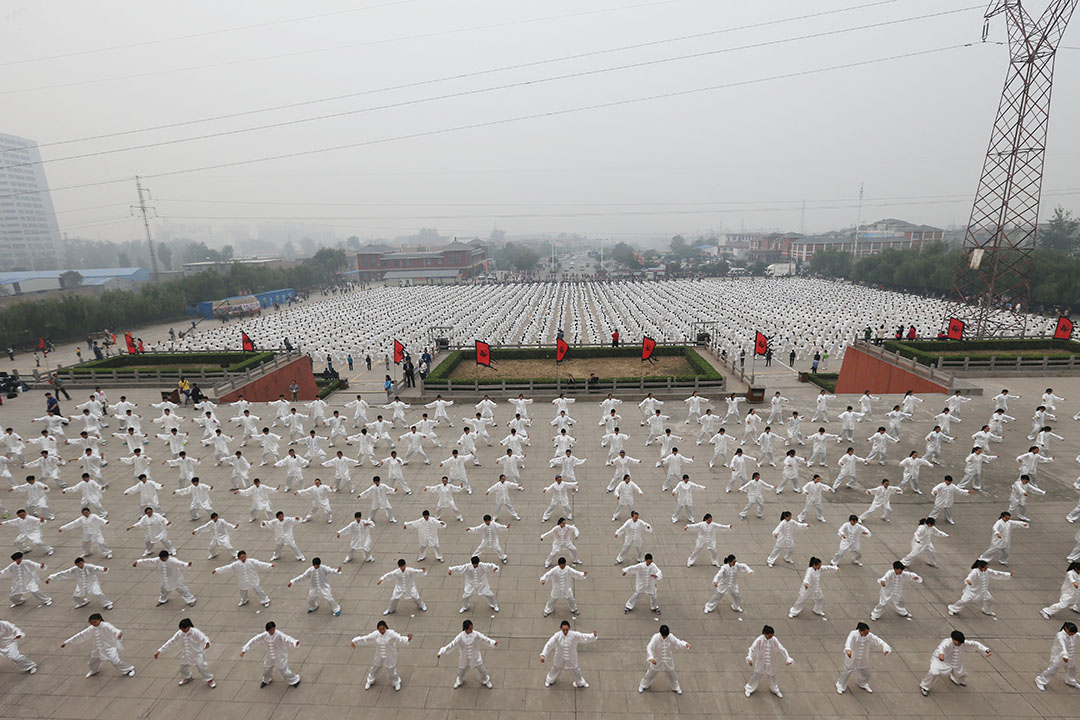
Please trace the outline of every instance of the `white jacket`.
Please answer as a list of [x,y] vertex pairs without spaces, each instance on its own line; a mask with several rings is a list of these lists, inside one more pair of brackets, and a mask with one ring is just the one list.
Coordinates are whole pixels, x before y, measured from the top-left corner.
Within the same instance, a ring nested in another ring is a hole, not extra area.
[[624,576],[628,574],[633,576],[635,584],[635,591],[647,594],[656,594],[657,584],[663,577],[662,572],[656,563],[649,564],[641,562],[627,567],[623,571]]
[[930,672],[938,674],[960,671],[959,675],[963,675],[963,661],[965,652],[969,650],[977,650],[985,655],[990,653],[990,649],[982,643],[968,639],[958,647],[950,637],[946,637],[939,644],[932,654]]
[[737,562],[733,566],[727,563],[722,564],[713,579],[713,583],[717,586],[717,592],[738,591],[738,573],[742,572],[748,575],[753,574],[753,570],[745,563]]
[[123,649],[120,637],[122,631],[107,621],[102,621],[97,627],[90,625],[66,640],[62,644],[69,645],[77,644],[88,641],[92,643],[91,658],[105,659],[111,651],[118,651]]
[[310,584],[310,594],[328,594],[330,590],[329,574],[340,574],[338,570],[321,563],[317,568],[313,565],[307,568],[304,572],[289,581],[295,585],[307,579]]
[[173,590],[184,585],[184,579],[181,571],[189,564],[174,557],[169,557],[164,560],[157,558],[141,558],[135,561],[136,566],[154,566],[159,572],[161,587],[166,590]]
[[472,632],[459,632],[452,641],[440,649],[438,655],[444,655],[456,647],[459,651],[459,660],[458,665],[459,669],[482,666],[483,662],[481,651],[481,643],[486,643],[494,648],[496,641],[474,629]]
[[259,570],[268,570],[272,568],[273,564],[248,557],[244,562],[238,559],[215,570],[215,574],[223,574],[236,573],[239,590],[248,590],[260,587],[261,583],[258,573]]
[[403,523],[404,527],[411,530],[414,529],[418,532],[418,538],[421,546],[439,546],[438,529],[446,527],[446,523],[429,516],[427,520],[422,517]]
[[804,528],[810,527],[807,523],[800,522],[793,519],[786,519],[780,521],[772,533],[776,540],[777,545],[784,547],[794,547],[794,531],[795,527]]
[[186,632],[178,630],[158,649],[157,653],[163,653],[175,645],[180,644],[180,652],[179,663],[185,665],[195,665],[201,661],[204,656],[204,651],[210,643],[208,636],[197,628],[192,627]]
[[266,651],[264,666],[272,666],[278,668],[285,668],[288,664],[288,647],[298,647],[299,643],[296,639],[277,629],[272,635],[267,631],[262,632],[251,638],[242,648],[242,652],[246,653],[259,644],[265,645]]
[[496,573],[500,570],[496,564],[482,562],[475,567],[470,563],[449,567],[449,574],[464,574],[464,593],[468,595],[473,594],[488,595],[492,594],[488,577],[489,573]]
[[82,569],[74,565],[66,570],[51,574],[46,578],[50,581],[57,579],[73,579],[75,583],[75,595],[83,597],[102,593],[98,575],[107,572],[107,568],[84,562]]
[[628,540],[633,544],[641,544],[643,541],[643,535],[647,532],[651,533],[652,529],[651,525],[639,519],[635,522],[632,518],[625,521],[615,533],[616,536],[621,536]]
[[556,598],[568,598],[573,596],[572,579],[584,580],[586,578],[585,574],[567,565],[562,568],[555,566],[543,574],[540,579],[541,584],[548,584],[550,580],[551,590],[551,597]]
[[771,676],[776,674],[781,659],[789,665],[793,660],[785,648],[775,636],[770,639],[760,634],[748,649],[746,661],[753,663],[753,668],[755,672]]
[[547,661],[551,662],[554,668],[578,668],[578,645],[593,642],[597,639],[595,635],[572,630],[564,634],[560,628],[546,643],[541,653]]
[[347,535],[350,543],[350,548],[354,550],[361,549],[368,550],[371,546],[371,541],[370,528],[375,525],[371,520],[361,519],[352,521],[347,525],[337,532],[338,534]]
[[674,670],[674,648],[687,649],[689,644],[670,633],[665,639],[659,632],[653,635],[646,646],[647,662],[651,663],[655,661],[655,668],[666,670]]
[[[845,665],[866,669],[870,667],[870,654],[873,649],[878,649],[884,654],[890,653],[892,649],[890,645],[872,632],[864,636],[857,630],[852,630],[848,635],[844,646],[845,654],[844,659]],[[849,651],[851,656],[847,657]]]
[[271,505],[269,495],[278,491],[274,488],[261,483],[257,486],[254,485],[237,491],[240,496],[253,496],[252,508],[258,510],[271,510]]

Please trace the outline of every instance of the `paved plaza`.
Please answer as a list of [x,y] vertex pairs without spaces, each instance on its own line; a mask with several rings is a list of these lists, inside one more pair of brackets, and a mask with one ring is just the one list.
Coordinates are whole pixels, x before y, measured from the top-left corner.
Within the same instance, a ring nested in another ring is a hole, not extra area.
[[[826,496],[826,519],[796,534],[795,565],[765,566],[780,511],[802,509],[802,496],[766,494],[765,519],[737,520],[745,496],[723,494],[729,471],[706,466],[712,448],[695,447],[681,398],[668,398],[674,433],[687,436],[679,447],[697,461],[688,467],[693,480],[709,487],[694,500],[697,518],[707,511],[734,529],[721,535],[720,556],[733,552],[755,572],[740,580],[745,612],[737,615],[722,601],[714,614],[703,614],[714,571],[705,559],[685,567],[695,539],[671,520],[675,499],[661,492],[656,446],[644,447],[645,429],[638,426],[637,396],[622,396],[629,455],[643,459],[634,480],[646,491],[637,508],[654,529],[644,544],[663,570],[658,618],[643,600],[630,615],[622,611],[632,585],[613,561],[619,548],[611,515],[615,502],[603,489],[611,475],[600,442],[598,397],[579,400],[574,409],[581,490],[571,498],[586,578],[574,588],[581,612],[572,627],[600,635],[580,652],[588,689],[572,689],[567,674],[546,689],[539,651],[568,613],[563,602],[548,619],[541,615],[549,590],[537,583],[551,544],[539,541],[547,498],[539,491],[551,481],[550,398],[537,397],[523,491],[512,498],[522,517],[502,537],[510,561],[492,581],[501,612],[474,597],[471,612],[459,615],[462,579],[447,576],[447,566],[467,562],[477,542],[463,531],[495,506],[482,492],[498,478],[497,446],[479,448],[483,467],[468,467],[474,494],[456,496],[466,522],[449,521],[441,536],[445,565],[429,554],[419,588],[429,610],[421,614],[406,598],[389,621],[391,628],[414,638],[399,650],[400,693],[382,676],[368,692],[363,687],[373,650],[349,648],[350,638],[374,631],[391,591],[374,583],[402,557],[414,565],[418,538],[399,524],[436,505],[432,494],[392,495],[397,526],[389,526],[380,512],[373,534],[375,563],[352,562],[331,582],[343,614],[333,618],[325,605],[306,615],[306,587],[285,585],[308,566],[287,553],[262,579],[273,605],[237,607],[237,580],[209,573],[229,559],[207,560],[207,535],[192,537],[187,499],[165,494],[178,486],[176,471],[155,462],[153,476],[166,487],[161,496],[179,558],[194,563],[184,574],[199,603],[189,610],[177,597],[156,608],[157,573],[130,567],[143,551],[142,532],[123,530],[140,516],[136,498],[119,494],[131,484],[130,467],[115,460],[127,451],[113,438],[105,448],[111,560],[89,559],[110,567],[102,585],[116,607],[72,609],[71,584],[57,580],[45,587],[54,604],[37,609],[34,600],[0,614],[26,632],[20,648],[40,666],[32,676],[0,664],[0,706],[4,717],[195,719],[199,718],[395,718],[467,717],[479,711],[517,720],[610,714],[655,715],[913,716],[1076,717],[1080,693],[1057,680],[1043,693],[1033,679],[1048,663],[1051,640],[1071,610],[1045,622],[1037,611],[1057,599],[1076,529],[1063,518],[1074,505],[1080,435],[1070,416],[1080,408],[1080,383],[1073,379],[975,380],[986,392],[961,408],[956,443],[944,446],[943,466],[922,471],[923,496],[900,495],[890,524],[871,517],[862,568],[847,563],[824,580],[826,619],[809,613],[787,618],[810,554],[829,560],[837,548],[837,525],[869,505],[869,497],[853,489]],[[834,691],[846,636],[878,600],[877,578],[907,552],[918,520],[930,511],[929,489],[948,471],[959,480],[969,439],[992,410],[991,396],[1004,387],[1024,398],[1011,402],[1007,440],[990,448],[999,458],[984,469],[984,493],[956,501],[956,526],[940,525],[951,537],[937,540],[940,569],[916,560],[913,569],[926,581],[906,588],[910,620],[888,611],[870,628],[893,646],[891,655],[873,657],[872,695],[853,686],[842,697]],[[973,605],[950,618],[945,605],[958,599],[971,563],[988,544],[993,523],[1008,504],[1008,485],[1016,478],[1015,456],[1027,450],[1030,413],[1047,385],[1070,400],[1059,407],[1055,430],[1066,438],[1052,450],[1058,462],[1040,467],[1040,484],[1049,494],[1030,501],[1031,528],[1014,532],[1011,579],[993,583],[997,618],[985,616]],[[188,428],[217,512],[239,526],[232,544],[268,561],[274,545],[273,532],[247,523],[249,500],[230,494],[227,467],[215,468],[197,429]],[[134,678],[122,677],[107,663],[99,676],[84,679],[88,646],[58,646],[85,625],[89,612],[100,612],[124,632],[122,657],[138,669]],[[927,699],[918,693],[932,650],[954,628],[991,647],[993,657],[967,656],[968,687],[939,683]],[[796,661],[778,674],[784,697],[777,700],[763,685],[751,699],[743,696],[747,649],[768,622]],[[261,649],[240,658],[240,647],[270,620],[301,642],[289,662],[304,681],[294,690],[280,679],[260,690]],[[186,616],[214,642],[206,654],[218,687],[198,682],[178,688],[176,651],[152,657]],[[348,549],[333,533],[370,504],[342,494],[333,496],[333,525],[318,518],[297,528],[301,551],[336,568]],[[495,688],[486,690],[470,673],[465,686],[454,691],[457,651],[438,660],[435,653],[460,631],[463,617],[499,643],[484,654]],[[901,476],[896,462],[923,443],[945,398],[926,395],[898,445],[890,445],[888,467],[858,466],[859,484],[865,488]],[[662,673],[643,695],[636,690],[646,666],[645,645],[662,622],[694,648],[675,657],[683,695],[672,693]],[[53,572],[67,567],[80,550],[77,537],[55,531],[78,513],[78,497],[54,491],[49,501],[58,519],[45,527],[56,555],[30,554]],[[427,448],[432,466],[414,460],[404,470],[414,490],[439,480],[439,468],[471,407],[451,408],[457,429],[440,428],[444,448]],[[41,392],[34,391],[0,407],[2,421],[29,439],[41,427],[28,422],[45,410]],[[759,376],[809,417],[817,387],[797,384],[789,370],[774,368]],[[130,390],[149,430],[157,392]],[[302,516],[310,504],[302,498],[278,495],[274,507]],[[856,453],[865,456],[875,423],[858,425]],[[255,467],[251,474],[279,486],[284,470]],[[835,416],[854,396],[831,401],[829,432],[840,432]],[[360,490],[378,472],[366,466],[352,472]],[[880,419],[900,398],[888,395],[874,406]],[[0,544],[11,553],[14,531],[0,527]],[[147,450],[157,461],[169,453],[155,438]],[[500,427],[513,415],[502,400],[495,415]],[[80,476],[77,463],[61,469],[69,485]],[[780,471],[765,466],[763,479],[776,484]],[[305,470],[305,484],[333,472]],[[830,481],[842,445],[830,451]],[[352,394],[331,397],[332,407],[342,407]],[[67,413],[85,392],[72,389],[75,401],[62,403]],[[4,506],[13,512],[19,501],[5,493]],[[257,464],[259,449],[251,444],[244,453]],[[224,407],[217,412],[223,422],[234,414]]]

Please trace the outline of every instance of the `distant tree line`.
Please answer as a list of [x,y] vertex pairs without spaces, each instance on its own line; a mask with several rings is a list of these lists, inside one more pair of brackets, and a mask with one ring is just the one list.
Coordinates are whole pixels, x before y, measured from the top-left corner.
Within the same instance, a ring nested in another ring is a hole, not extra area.
[[0,307],[0,346],[27,347],[44,338],[57,342],[84,339],[87,334],[108,328],[121,331],[144,325],[183,319],[189,306],[205,301],[284,288],[303,290],[334,284],[336,273],[350,265],[344,250],[323,248],[312,257],[291,268],[271,268],[255,265],[233,264],[225,274],[209,271],[156,284],[146,284],[132,291],[107,291],[92,297],[69,294],[11,303]]

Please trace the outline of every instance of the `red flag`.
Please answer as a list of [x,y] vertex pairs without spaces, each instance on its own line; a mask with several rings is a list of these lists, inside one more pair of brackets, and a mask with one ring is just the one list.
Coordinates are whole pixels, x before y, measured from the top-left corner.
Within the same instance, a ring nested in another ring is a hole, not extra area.
[[1053,335],[1054,339],[1070,340],[1072,335],[1074,324],[1069,318],[1062,316],[1059,319]]
[[962,340],[965,323],[957,318],[950,318],[948,323],[947,334],[946,333],[948,339],[957,340]]
[[132,355],[137,354],[137,347],[133,337],[130,331],[124,333],[124,336],[128,353]]
[[255,351],[255,347],[254,343],[250,337],[243,331],[241,331],[242,339],[242,351]]
[[754,355],[766,355],[768,351],[768,338],[760,332],[756,332],[755,337]]
[[43,355],[47,356],[46,345],[45,341],[44,341],[43,337],[39,337],[39,343],[38,348],[43,354]]
[[561,338],[557,338],[556,347],[556,361],[561,362],[565,357],[569,349],[569,345]]
[[656,344],[654,340],[646,336],[644,336],[642,344],[642,361],[650,359],[654,351]]
[[490,367],[491,363],[490,345],[488,343],[480,341],[475,341],[476,355],[476,361],[478,365]]
[[400,363],[404,360],[405,346],[396,339],[393,342],[393,359],[395,363]]

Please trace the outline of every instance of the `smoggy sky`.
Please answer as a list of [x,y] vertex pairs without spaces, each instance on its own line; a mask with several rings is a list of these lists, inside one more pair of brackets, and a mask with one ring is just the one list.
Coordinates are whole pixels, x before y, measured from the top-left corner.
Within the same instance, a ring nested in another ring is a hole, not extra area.
[[[1004,18],[992,21],[988,44],[981,43],[983,4],[974,0],[740,0],[321,0],[302,3],[265,0],[165,3],[4,0],[0,8],[0,131],[39,141],[62,230],[72,235],[126,241],[140,230],[129,213],[138,173],[152,189],[160,223],[253,227],[270,219],[333,225],[339,236],[392,237],[435,226],[445,235],[486,237],[495,225],[512,235],[569,232],[627,240],[743,228],[821,231],[856,223],[859,183],[865,182],[864,222],[890,216],[942,226],[966,223],[1007,65]],[[1080,28],[1072,27],[1059,54],[1044,190],[1044,217],[1058,204],[1080,210],[1077,127],[1080,109]],[[121,149],[281,123],[285,126],[116,152]],[[65,141],[177,123],[182,126],[69,143]],[[1030,13],[1039,13],[1047,2],[1031,2]],[[68,191],[61,187],[115,181]]]

